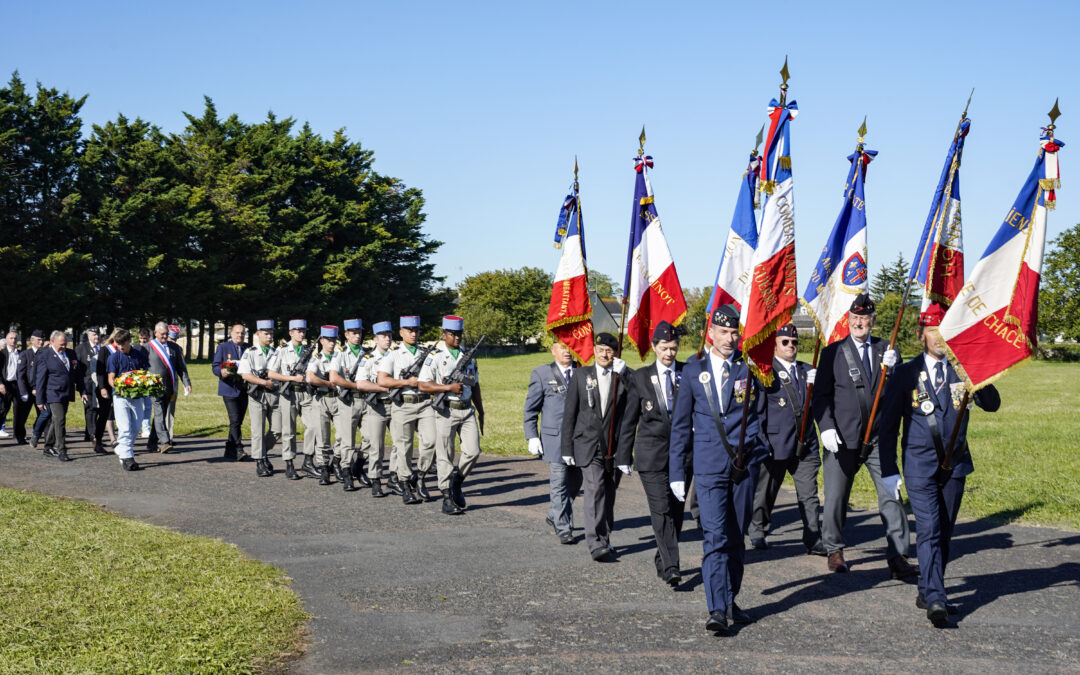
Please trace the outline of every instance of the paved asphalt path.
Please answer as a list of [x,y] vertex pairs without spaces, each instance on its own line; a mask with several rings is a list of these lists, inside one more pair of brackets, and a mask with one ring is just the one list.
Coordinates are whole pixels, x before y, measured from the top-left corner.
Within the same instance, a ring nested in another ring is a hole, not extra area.
[[584,544],[561,545],[546,524],[547,466],[538,460],[484,456],[465,485],[468,514],[451,518],[440,513],[440,501],[407,507],[395,496],[374,500],[366,490],[345,494],[338,485],[320,488],[315,480],[287,481],[275,455],[275,477],[259,480],[252,463],[223,462],[220,440],[180,439],[177,454],[137,456],[145,471],[125,475],[114,456],[95,456],[86,443],[72,443],[70,463],[49,460],[29,447],[0,442],[0,484],[93,502],[113,511],[181,531],[233,541],[249,554],[287,570],[313,619],[306,656],[288,665],[292,673],[331,673],[406,668],[441,671],[670,670],[730,669],[877,672],[912,671],[928,667],[951,672],[1080,672],[1080,534],[1052,529],[967,522],[958,525],[946,586],[961,612],[949,629],[934,629],[914,604],[915,586],[888,579],[880,521],[874,511],[854,511],[848,519],[850,574],[827,574],[823,558],[804,555],[792,492],[782,492],[769,551],[750,551],[744,586],[738,600],[758,621],[724,638],[705,633],[706,607],[700,577],[701,537],[690,521],[681,546],[684,585],[673,591],[655,577],[651,534],[644,495],[636,475],[623,482],[616,501],[615,563],[593,563]]

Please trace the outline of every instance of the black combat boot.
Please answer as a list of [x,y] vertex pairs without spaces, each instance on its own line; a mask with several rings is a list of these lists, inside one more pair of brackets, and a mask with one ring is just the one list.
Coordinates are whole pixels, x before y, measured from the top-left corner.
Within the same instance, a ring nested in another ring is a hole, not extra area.
[[371,496],[374,498],[382,498],[387,495],[382,490],[381,483],[380,479],[376,477],[372,482],[371,489]]
[[264,455],[263,460],[262,460],[267,470],[273,473],[274,469],[269,459],[269,455]]
[[387,485],[387,489],[392,493],[399,496],[403,494],[401,484],[396,474],[397,473],[391,473],[388,478]]
[[313,455],[305,455],[301,466],[299,472],[304,475],[312,478],[319,479],[320,477],[320,471],[313,463]]
[[298,475],[295,469],[293,460],[285,460],[285,475],[287,479],[292,480],[300,480],[301,477]]
[[343,490],[347,492],[357,491],[359,489],[354,484],[351,469],[345,468],[342,472],[342,478]]
[[402,499],[404,504],[408,505],[417,504],[422,501],[414,494],[411,483],[410,481],[405,481],[400,483],[402,491]]
[[462,510],[466,508],[466,502],[461,488],[463,479],[459,469],[455,468],[452,472],[450,479],[451,483],[450,490],[450,494],[456,506]]
[[344,482],[344,476],[341,461],[339,457],[335,456],[332,462],[333,471],[335,476],[339,482]]
[[260,459],[256,461],[256,473],[258,477],[268,477],[272,476],[272,470],[268,468],[266,463],[264,459]]
[[330,471],[329,466],[325,465],[319,468],[319,479],[318,484],[322,486],[326,486],[331,484],[330,477]]
[[424,502],[431,500],[431,496],[425,482],[425,473],[413,473],[413,484],[416,495]]
[[442,513],[449,515],[460,515],[465,512],[457,506],[449,496],[443,498],[442,509]]
[[372,485],[372,481],[368,474],[365,462],[362,460],[357,460],[353,473],[362,486],[369,487]]

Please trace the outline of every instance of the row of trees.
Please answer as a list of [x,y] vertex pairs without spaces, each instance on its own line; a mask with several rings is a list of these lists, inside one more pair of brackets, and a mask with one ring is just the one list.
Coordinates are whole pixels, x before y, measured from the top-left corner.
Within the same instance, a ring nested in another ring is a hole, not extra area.
[[374,154],[338,130],[329,139],[270,113],[262,123],[246,124],[233,115],[223,119],[208,98],[200,116],[186,114],[188,125],[180,134],[166,134],[149,122],[121,115],[84,136],[80,110],[86,100],[39,85],[31,92],[16,73],[0,92],[0,220],[5,228],[0,250],[0,317],[24,330],[108,325],[137,326],[161,320],[202,325],[270,317],[283,321],[295,316],[336,323],[344,316],[387,317],[405,312],[422,315],[429,326],[453,307],[454,292],[443,287],[430,259],[441,244],[424,234],[424,201],[420,190],[374,170]]

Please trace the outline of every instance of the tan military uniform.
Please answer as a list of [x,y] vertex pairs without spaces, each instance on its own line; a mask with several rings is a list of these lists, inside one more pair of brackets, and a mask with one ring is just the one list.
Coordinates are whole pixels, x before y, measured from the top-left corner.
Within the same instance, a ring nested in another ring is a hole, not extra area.
[[[339,404],[338,395],[336,388],[317,387],[315,391],[313,404],[309,413],[310,425],[305,419],[306,428],[314,430],[315,444],[315,465],[319,467],[328,465],[331,461],[332,456],[331,441],[331,423],[337,416]],[[333,356],[328,356],[321,352],[312,357],[308,364],[307,371],[324,380],[328,380]],[[338,429],[339,436],[342,429]]]
[[[355,442],[356,430],[360,425],[368,405],[363,401],[363,392],[338,387],[338,405],[334,420],[334,426],[337,431],[337,437],[335,454],[340,458],[343,467],[350,468],[355,458],[356,449]],[[371,359],[358,344],[355,354],[347,343],[344,349],[336,352],[329,367],[347,380],[351,381],[350,376],[358,361],[366,361]],[[360,363],[355,378],[363,380],[364,363]]]
[[[250,417],[252,457],[256,460],[264,459],[275,444],[275,437],[280,435],[280,426],[274,430],[274,414],[278,401],[278,394],[264,389],[253,396],[249,394],[248,413]],[[263,348],[254,345],[242,354],[237,366],[237,374],[253,374],[265,377],[271,363],[275,358],[276,350],[272,347]],[[250,384],[245,382],[245,386]]]
[[[368,475],[374,480],[380,476],[385,447],[385,434],[391,423],[390,393],[380,393],[372,403],[368,405],[361,422],[361,432],[362,438],[360,451],[367,460]],[[375,348],[365,360],[358,376],[372,383],[376,383],[380,365],[392,351],[380,352]],[[391,460],[391,470],[396,471],[395,466]],[[391,448],[395,447],[392,443]]]
[[[394,403],[392,407],[390,427],[395,447],[391,457],[391,470],[397,473],[399,480],[406,481],[412,477],[411,460],[414,433],[419,432],[420,444],[418,467],[420,472],[424,474],[434,461],[436,439],[435,414],[431,406],[431,395],[421,394],[415,387],[402,388],[402,403]],[[386,373],[396,379],[400,379],[401,371],[409,367],[416,359],[416,353],[401,343],[380,362],[379,371]]]
[[[436,452],[438,477],[440,490],[445,494],[449,494],[451,474],[454,468],[454,434],[460,437],[461,454],[458,469],[463,478],[469,474],[481,453],[479,427],[472,401],[472,385],[478,384],[478,370],[475,360],[466,368],[462,394],[447,394],[444,404],[438,409],[433,408],[436,416]],[[421,370],[419,381],[444,384],[447,376],[452,372],[463,353],[459,349],[456,357],[444,348],[430,356]]]
[[[295,459],[296,453],[297,416],[303,418],[302,411],[303,406],[312,404],[312,398],[307,392],[306,387],[303,383],[289,382],[279,382],[278,412],[280,417],[282,450],[282,459],[287,460]],[[292,369],[299,361],[299,356],[304,347],[290,344],[277,349],[275,357],[270,364],[270,371],[283,375],[288,375]],[[305,437],[305,449],[310,436],[311,451],[303,454],[314,454],[314,433],[307,433]]]

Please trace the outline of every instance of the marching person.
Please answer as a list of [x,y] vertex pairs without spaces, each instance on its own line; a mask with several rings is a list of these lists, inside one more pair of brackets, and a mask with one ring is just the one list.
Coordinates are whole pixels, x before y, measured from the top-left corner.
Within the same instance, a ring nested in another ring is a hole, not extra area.
[[[180,326],[171,324],[168,326],[167,343],[170,348],[177,371],[185,386],[185,396],[189,395],[191,391],[191,383],[189,377],[185,358],[183,352],[178,343],[180,335]],[[170,439],[174,438],[175,413],[176,397],[174,398],[170,413],[167,417],[167,425]]]
[[5,336],[5,341],[3,347],[0,351],[0,422],[6,419],[9,410],[14,409],[13,434],[0,430],[0,438],[6,438],[14,434],[16,444],[21,445],[26,443],[25,419],[28,415],[29,396],[25,397],[20,391],[18,374],[21,367],[22,353],[17,347],[18,335],[15,331],[8,331]]
[[[417,504],[430,498],[422,478],[435,459],[436,431],[435,413],[431,405],[431,396],[418,390],[419,372],[426,358],[417,343],[420,325],[419,316],[401,316],[399,322],[399,335],[402,341],[380,364],[377,383],[385,388],[401,390],[392,406],[390,426],[396,453],[392,451],[388,489],[401,495],[404,504]],[[414,436],[418,432],[420,445],[418,463],[421,473],[415,481],[411,464]],[[411,377],[402,378],[404,371],[411,371]]]
[[[484,419],[484,410],[477,366],[474,359],[463,365],[457,381],[448,382],[448,378],[458,366],[464,356],[461,347],[464,320],[457,316],[443,316],[442,337],[445,347],[426,359],[419,376],[419,391],[431,394],[446,393],[445,402],[436,410],[436,464],[439,486],[443,496],[442,512],[449,515],[463,514],[467,504],[462,491],[462,483],[472,470],[481,453],[480,440]],[[455,467],[455,435],[460,438],[461,455]],[[418,481],[421,487],[428,467],[420,462]]]
[[[133,444],[139,423],[140,398],[128,398],[115,392],[116,381],[120,376],[131,371],[149,369],[149,364],[144,352],[132,348],[132,337],[129,331],[122,329],[116,329],[111,338],[117,348],[106,352],[110,355],[104,360],[106,377],[102,384],[104,389],[113,394],[112,403],[117,429],[117,443],[115,450],[124,471],[135,471],[141,469],[134,458]],[[105,400],[111,398],[104,395]]]
[[368,393],[387,393],[388,389],[369,382],[363,374],[366,364],[371,358],[361,345],[363,331],[361,318],[344,320],[346,342],[345,348],[334,355],[329,374],[329,381],[338,387],[339,397],[334,426],[337,431],[338,458],[341,466],[341,478],[346,492],[355,490],[353,479],[359,480],[366,488],[371,482],[367,475],[364,454],[356,448],[355,441],[356,432],[368,410],[368,406],[363,397]]
[[[966,478],[974,469],[966,438],[967,410],[961,410],[966,386],[946,358],[945,345],[936,329],[942,318],[940,313],[922,312],[916,334],[924,348],[923,355],[898,366],[887,383],[881,411],[880,444],[882,482],[897,500],[901,483],[905,483],[915,518],[917,555],[919,564],[918,594],[915,603],[937,627],[945,625],[948,615],[959,611],[946,600],[944,573],[950,557],[950,542],[963,495]],[[974,392],[973,403],[989,413],[1000,408],[1000,395],[992,384]],[[943,469],[943,462],[956,424],[961,425],[956,438],[949,471]],[[896,443],[902,425],[903,480],[897,465]]]
[[594,561],[610,561],[616,553],[610,544],[610,535],[613,527],[615,491],[618,484],[614,465],[619,425],[626,405],[627,393],[626,377],[632,372],[624,366],[619,369],[615,367],[615,353],[619,341],[609,333],[599,333],[594,347],[595,365],[577,368],[572,377],[565,404],[561,432],[561,457],[566,465],[579,467],[582,471],[584,494],[585,540]]
[[30,440],[31,447],[36,449],[40,439],[46,435],[50,413],[47,407],[43,410],[37,405],[38,397],[38,392],[36,388],[36,374],[39,360],[43,354],[44,337],[42,330],[36,329],[31,332],[29,348],[22,351],[19,367],[19,389],[28,406],[33,408],[36,413]]
[[[820,430],[821,442],[826,452],[823,458],[824,493],[825,497],[822,524],[822,538],[828,556],[827,570],[840,573],[848,572],[848,566],[843,555],[845,544],[843,533],[850,494],[855,475],[864,459],[860,457],[862,442],[882,367],[891,368],[901,360],[896,350],[888,350],[886,341],[869,335],[876,319],[875,304],[866,293],[855,297],[848,314],[849,337],[826,346],[821,354],[812,401],[814,417]],[[918,575],[918,570],[907,561],[910,544],[909,526],[904,506],[882,482],[877,432],[881,422],[877,416],[870,437],[871,451],[864,461],[877,493],[879,515],[885,529],[888,565],[892,579],[910,578]]]
[[[362,452],[367,458],[367,473],[371,483],[372,497],[380,498],[385,496],[381,484],[381,472],[385,449],[385,434],[390,424],[392,405],[390,401],[390,390],[380,386],[381,391],[368,406],[361,423]],[[370,383],[377,385],[379,370],[382,363],[391,353],[392,333],[392,325],[390,321],[381,321],[373,325],[375,347],[363,364],[362,376]],[[395,465],[391,460],[391,476]]]
[[560,342],[554,340],[551,349],[554,362],[538,366],[531,374],[524,406],[524,429],[530,453],[543,459],[549,466],[549,482],[550,504],[546,521],[553,529],[562,544],[574,544],[572,503],[582,486],[582,475],[579,467],[569,466],[563,462],[561,455],[561,432],[565,401],[575,365],[572,352]]
[[[86,381],[92,386],[93,395],[97,400],[97,418],[94,433],[94,452],[100,454],[107,454],[104,445],[104,438],[109,422],[115,418],[115,413],[113,409],[112,390],[108,375],[108,358],[119,349],[115,341],[120,329],[114,329],[105,341],[98,354],[91,362],[95,371],[92,378],[88,377]],[[129,343],[130,348],[130,333],[128,333]]]
[[[149,439],[152,432],[151,418],[152,414],[152,400],[148,397],[143,397],[140,399],[142,407],[140,411],[140,437]],[[139,329],[138,334],[139,344],[133,344],[133,348],[142,352],[149,360],[150,352],[149,344],[152,338],[150,330],[144,327]]]
[[676,499],[669,486],[669,461],[671,417],[685,363],[676,360],[680,339],[675,327],[663,320],[654,329],[651,343],[656,357],[654,364],[636,371],[627,378],[629,386],[616,458],[617,468],[628,476],[632,466],[637,469],[647,500],[657,550],[654,559],[657,576],[673,588],[681,583],[680,562],[678,542],[684,518],[684,504]]
[[147,350],[149,366],[149,372],[159,375],[165,386],[164,392],[161,397],[152,399],[153,419],[153,427],[147,443],[147,449],[165,454],[171,452],[174,447],[172,433],[177,398],[180,384],[183,384],[186,396],[191,391],[191,385],[181,351],[177,344],[168,340],[169,325],[164,322],[158,322],[154,328],[154,339],[149,342]]
[[66,415],[69,403],[75,400],[76,389],[81,393],[83,382],[80,372],[78,359],[74,351],[67,348],[67,337],[63,331],[54,330],[50,337],[50,345],[39,357],[36,369],[36,387],[39,409],[49,407],[51,423],[45,441],[46,446],[43,453],[46,457],[56,457],[62,461],[70,461],[66,451]]
[[101,340],[100,330],[96,327],[90,326],[84,334],[84,339],[76,346],[75,350],[80,366],[80,371],[84,377],[83,390],[89,394],[83,397],[84,417],[84,441],[89,442],[94,440],[93,436],[97,425],[97,398],[89,392],[94,392],[96,388],[93,381],[93,377],[96,373],[94,362],[101,348],[100,340]]
[[777,496],[786,474],[792,474],[802,525],[802,541],[808,553],[824,556],[826,552],[821,539],[817,475],[821,465],[820,453],[812,420],[807,419],[802,446],[798,444],[808,384],[814,383],[815,371],[810,364],[796,360],[798,348],[798,332],[794,322],[778,328],[774,351],[773,369],[775,376],[772,384],[765,388],[768,403],[765,428],[770,454],[764,459],[757,481],[749,530],[750,545],[762,551],[768,547],[766,537],[771,529],[771,516]]
[[212,373],[219,378],[217,395],[221,397],[226,408],[229,424],[229,433],[225,443],[224,459],[242,462],[250,457],[243,449],[242,438],[242,423],[248,407],[248,398],[245,383],[235,370],[242,356],[249,347],[244,341],[245,330],[243,325],[235,324],[230,329],[230,338],[217,346],[212,364]]
[[[331,439],[331,423],[336,418],[339,404],[337,391],[329,379],[338,336],[338,326],[325,325],[321,327],[319,343],[320,347],[318,354],[310,359],[305,376],[308,384],[314,387],[314,402],[310,409],[309,418],[305,420],[305,428],[314,431],[316,455],[315,461],[319,474],[319,485],[330,485],[330,475],[332,458]],[[350,486],[344,487],[348,491]]]
[[[705,625],[707,631],[725,633],[730,622],[744,624],[754,621],[736,602],[743,578],[745,545],[744,538],[751,514],[754,488],[761,461],[767,452],[763,429],[766,401],[760,383],[754,378],[737,347],[741,338],[739,327],[739,312],[733,305],[725,305],[714,311],[709,331],[712,347],[706,357],[686,363],[672,418],[669,466],[670,488],[679,501],[685,500],[687,465],[691,458],[703,536],[702,576],[704,581],[709,616]],[[743,439],[741,463],[738,461],[740,437]]]
[[[296,433],[298,415],[303,419],[303,407],[311,405],[312,399],[307,390],[305,379],[307,364],[302,359],[309,360],[317,346],[313,345],[307,352],[303,344],[307,328],[306,320],[294,319],[289,321],[289,331],[290,341],[283,347],[276,350],[276,357],[269,365],[269,378],[284,383],[278,396],[278,405],[281,423],[282,456],[285,463],[285,474],[287,479],[300,480],[300,473],[318,479],[318,471],[313,462],[315,442],[313,430],[305,430],[304,446],[305,450],[303,462],[298,474],[294,464],[297,452]],[[311,452],[305,452],[310,440]],[[300,370],[296,375],[291,374],[294,369]]]
[[276,351],[271,345],[273,337],[274,324],[273,320],[258,320],[253,346],[246,350],[241,357],[237,369],[238,374],[248,385],[248,409],[250,416],[252,457],[256,462],[256,475],[260,477],[268,477],[273,475],[273,468],[269,461],[268,455],[275,443],[275,437],[271,429],[274,410],[277,405],[276,383],[269,376],[269,364],[274,358]]

